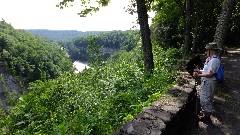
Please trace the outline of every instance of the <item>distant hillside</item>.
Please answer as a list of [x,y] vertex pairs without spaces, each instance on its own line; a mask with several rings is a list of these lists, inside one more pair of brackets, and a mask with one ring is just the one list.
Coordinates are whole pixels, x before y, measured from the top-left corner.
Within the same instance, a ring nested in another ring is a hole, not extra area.
[[27,82],[32,82],[41,79],[41,80],[52,79],[57,77],[61,74],[67,71],[70,71],[72,67],[72,63],[68,56],[66,55],[66,51],[62,49],[60,45],[52,43],[33,34],[29,32],[22,30],[17,30],[15,29],[4,21],[0,21],[0,64],[10,71],[11,75],[25,78]]
[[[120,50],[131,51],[136,45],[140,39],[139,31],[131,30],[127,30],[129,31],[114,31],[106,32],[95,35],[88,35],[79,37],[67,42],[63,43],[62,46],[67,49],[68,53],[69,54],[72,61],[77,61],[75,60],[84,61],[91,61],[89,51],[94,50],[94,48],[98,50],[99,48],[99,53],[101,53],[103,59],[105,60],[111,55],[119,51]],[[91,52],[94,54],[96,53]]]
[[41,37],[51,40],[49,41],[60,42],[67,41],[77,37],[79,37],[87,35],[98,34],[102,32],[106,32],[104,31],[88,31],[84,32],[75,30],[56,30],[40,29],[25,29],[25,31],[30,32],[40,37]]

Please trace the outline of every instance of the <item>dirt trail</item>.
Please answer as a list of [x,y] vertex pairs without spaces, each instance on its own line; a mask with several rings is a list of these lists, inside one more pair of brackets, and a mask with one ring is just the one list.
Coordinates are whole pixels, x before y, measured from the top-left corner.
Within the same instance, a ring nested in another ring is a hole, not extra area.
[[222,63],[224,64],[225,70],[225,80],[223,84],[218,84],[218,85],[215,92],[214,101],[214,111],[212,116],[211,117],[212,123],[208,124],[205,124],[201,122],[198,123],[198,127],[192,127],[191,135],[240,135],[240,47],[239,49],[235,48],[229,48],[228,50],[227,48],[227,53],[222,56]]

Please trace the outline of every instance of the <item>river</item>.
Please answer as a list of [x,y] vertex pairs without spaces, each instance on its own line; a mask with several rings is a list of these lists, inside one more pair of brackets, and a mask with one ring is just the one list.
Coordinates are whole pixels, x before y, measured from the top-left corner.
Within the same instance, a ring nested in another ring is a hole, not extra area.
[[79,61],[76,61],[72,64],[76,67],[75,73],[78,73],[85,69],[89,68],[90,67],[86,64],[88,63],[84,63]]

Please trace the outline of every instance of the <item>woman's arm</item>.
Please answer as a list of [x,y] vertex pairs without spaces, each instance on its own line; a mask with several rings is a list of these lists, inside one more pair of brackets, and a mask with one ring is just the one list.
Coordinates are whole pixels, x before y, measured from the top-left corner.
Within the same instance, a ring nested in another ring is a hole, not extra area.
[[194,73],[194,76],[197,77],[203,77],[210,78],[214,76],[214,73],[211,71],[206,74],[202,74],[201,72],[201,74],[197,72]]

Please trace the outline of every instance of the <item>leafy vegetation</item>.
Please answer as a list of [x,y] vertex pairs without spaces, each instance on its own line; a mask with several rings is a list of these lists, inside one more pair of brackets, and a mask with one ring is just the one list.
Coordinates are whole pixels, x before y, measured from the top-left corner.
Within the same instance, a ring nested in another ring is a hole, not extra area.
[[[152,9],[157,12],[153,20],[153,24],[151,26],[152,36],[153,42],[157,42],[159,44],[164,48],[169,48],[173,47],[176,48],[180,48],[184,45],[185,23],[185,11],[186,13],[185,4],[186,4],[185,0],[158,0],[152,4]],[[199,1],[192,1],[191,5],[192,9],[191,14],[191,38],[192,44],[191,48],[194,47],[197,51],[204,50],[204,46],[209,42],[213,41],[215,33],[219,15],[221,11],[221,5],[224,0],[216,0],[212,1],[204,0]],[[238,3],[234,10],[232,18],[231,17],[232,22],[229,28],[225,42],[225,44],[238,45],[239,43],[239,33],[240,35],[239,26],[239,6],[240,2],[236,2]]]
[[0,123],[1,129],[0,133],[3,134],[83,134],[111,134],[125,122],[131,119],[142,110],[143,107],[148,105],[152,102],[157,99],[174,83],[176,72],[174,71],[177,60],[180,56],[178,51],[175,49],[171,49],[166,51],[156,46],[154,54],[155,56],[155,68],[153,76],[149,78],[145,77],[140,47],[136,47],[132,52],[121,51],[113,56],[101,66],[96,66],[79,73],[80,74],[66,73],[56,79],[47,81],[46,82],[38,81],[30,84],[28,94],[21,96],[20,101],[17,105],[12,108],[8,117],[1,117]]
[[240,2],[237,2],[237,3],[236,7],[233,12],[233,16],[231,20],[232,20],[232,24],[229,29],[226,39],[229,39],[225,41],[227,42],[225,43],[228,45],[232,45],[230,46],[238,45],[239,48],[240,46],[240,37],[239,39],[240,31]]
[[71,59],[74,61],[76,60],[85,61],[91,61],[91,58],[89,52],[89,46],[93,41],[93,37],[95,41],[99,46],[100,52],[102,54],[102,58],[105,60],[111,55],[116,52],[120,50],[124,50],[129,51],[133,49],[136,45],[136,44],[139,40],[140,36],[137,31],[132,31],[128,30],[130,31],[114,31],[102,33],[96,35],[92,35],[84,36],[77,38],[69,42],[63,43],[63,47],[67,49]]
[[[184,36],[185,18],[184,13],[185,1],[179,0],[160,0],[153,3],[153,8],[157,12],[152,29],[154,64],[154,68],[150,76],[146,71],[142,60],[145,47],[151,47],[152,45],[148,44],[141,48],[139,43],[140,39],[137,31],[129,31],[125,32],[117,31],[84,37],[80,37],[63,45],[68,51],[72,60],[93,60],[91,67],[77,74],[69,72],[62,73],[68,70],[71,64],[69,59],[65,57],[66,53],[58,45],[52,45],[49,48],[49,43],[30,34],[20,30],[16,31],[11,26],[1,23],[0,31],[1,57],[3,61],[15,75],[24,76],[31,82],[28,89],[29,93],[21,96],[18,101],[11,99],[11,93],[7,94],[12,104],[10,111],[0,108],[0,134],[107,134],[112,134],[123,124],[127,121],[135,117],[143,108],[159,98],[167,90],[173,85],[176,79],[176,73],[175,68],[177,61],[181,56],[180,48],[182,47]],[[203,4],[199,1],[193,3],[192,26],[196,27],[190,31],[195,38],[198,49],[201,49],[206,42],[212,41],[222,0],[218,0],[214,2],[207,1]],[[239,40],[239,29],[238,25],[239,15],[239,1],[232,19],[234,22],[231,27],[230,34],[237,39],[232,42],[235,45]],[[100,52],[101,48],[117,50],[121,50],[117,53],[112,53],[113,55],[105,61],[98,61],[102,58]],[[86,7],[80,15],[89,13],[92,11],[98,11],[97,7]],[[101,0],[99,4],[106,5],[109,1],[105,1]],[[64,6],[65,2],[73,0],[67,0],[58,6]],[[146,5],[150,2],[139,1]],[[150,48],[147,52],[153,52]],[[171,47],[178,48],[173,50]]]
[[12,26],[8,24],[1,20],[0,25],[0,49],[1,61],[14,75],[26,78],[26,82],[31,82],[37,80],[44,80],[48,79],[55,78],[64,72],[71,70],[72,66],[72,62],[70,60],[67,56],[65,51],[61,49],[60,45],[55,44],[51,44],[51,43],[47,41],[22,30],[15,30]]
[[[0,124],[1,129],[0,134],[111,134],[117,130],[122,124],[131,119],[136,115],[146,106],[161,96],[175,81],[175,66],[180,53],[175,49],[171,49],[166,51],[156,45],[154,53],[155,61],[155,69],[153,72],[153,76],[149,77],[145,72],[142,60],[142,53],[140,48],[139,35],[137,31],[126,31],[128,32],[115,31],[111,33],[105,33],[83,37],[81,37],[73,42],[76,47],[83,48],[88,54],[92,61],[91,68],[77,74],[72,72],[63,72],[69,70],[72,64],[64,51],[61,47],[55,44],[51,44],[47,41],[21,30],[16,30],[4,22],[1,22],[1,55],[2,61],[14,75],[27,78],[29,84],[28,93],[23,95],[17,100],[15,96],[10,92],[6,92],[7,97],[11,106],[9,111],[1,107]],[[98,61],[102,58],[98,51],[102,48],[108,48],[121,51],[115,53],[106,61]]]

